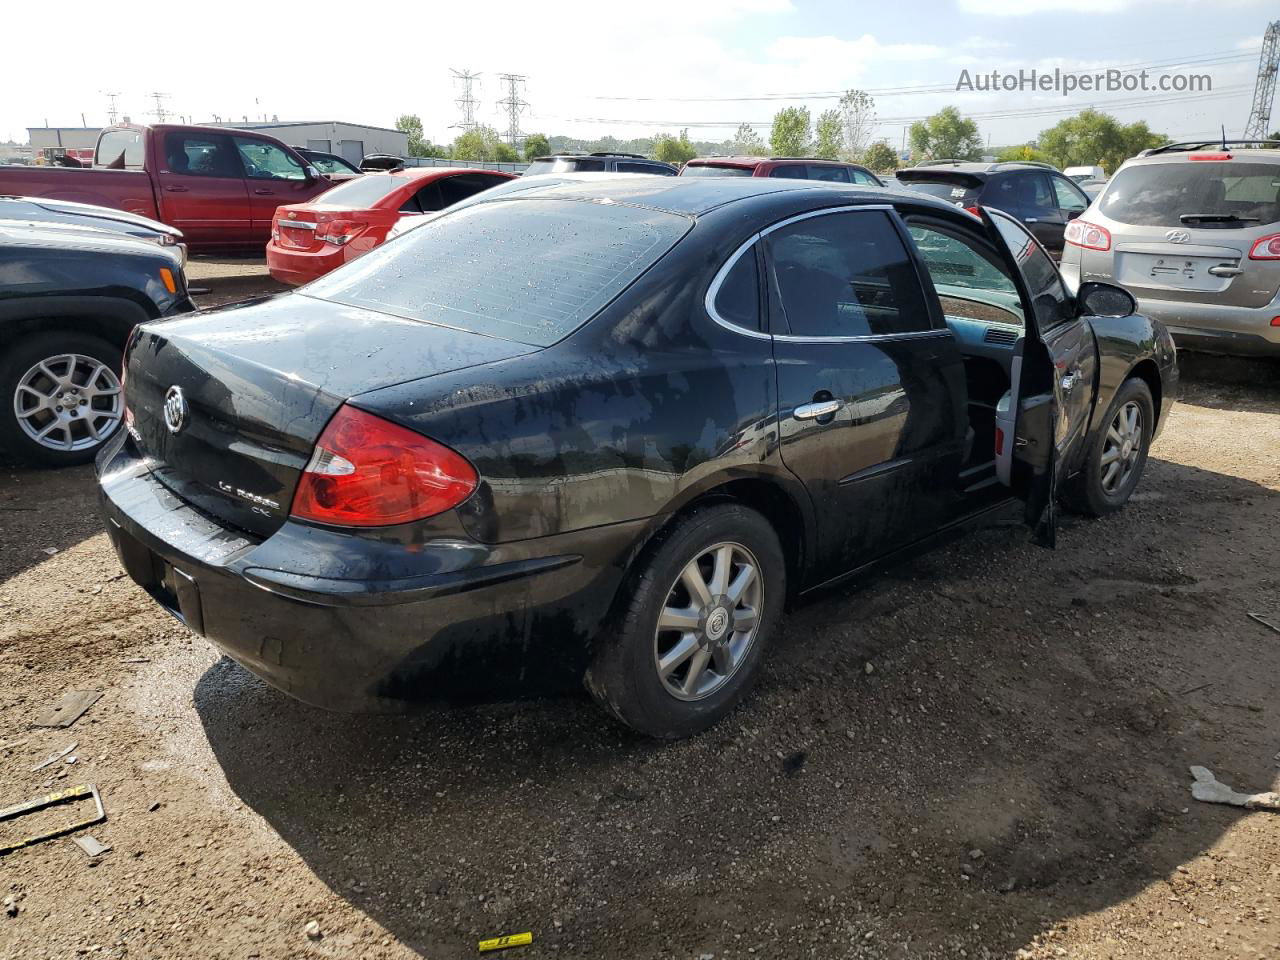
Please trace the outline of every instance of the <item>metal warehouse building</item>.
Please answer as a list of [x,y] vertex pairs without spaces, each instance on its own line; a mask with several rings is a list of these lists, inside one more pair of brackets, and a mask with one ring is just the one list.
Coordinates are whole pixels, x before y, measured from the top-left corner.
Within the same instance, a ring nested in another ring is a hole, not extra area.
[[219,123],[213,125],[265,133],[293,146],[336,154],[357,165],[363,157],[372,154],[389,154],[402,157],[408,154],[408,137],[406,133],[393,129],[335,121],[295,122]]

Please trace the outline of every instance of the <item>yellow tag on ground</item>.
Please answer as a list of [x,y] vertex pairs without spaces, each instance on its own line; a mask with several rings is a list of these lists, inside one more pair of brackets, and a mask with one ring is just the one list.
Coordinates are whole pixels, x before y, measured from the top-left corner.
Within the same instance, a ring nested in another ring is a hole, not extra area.
[[479,952],[484,952],[504,949],[512,947],[530,945],[533,939],[531,931],[480,941],[478,945]]

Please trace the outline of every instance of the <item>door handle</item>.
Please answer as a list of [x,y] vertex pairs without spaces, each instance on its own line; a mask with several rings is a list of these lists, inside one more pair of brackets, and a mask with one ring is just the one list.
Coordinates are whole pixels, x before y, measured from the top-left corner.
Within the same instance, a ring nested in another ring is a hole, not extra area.
[[165,187],[166,192],[182,193],[189,192],[188,188],[184,186],[169,186]]
[[1218,265],[1208,268],[1207,272],[1212,275],[1220,277],[1232,277],[1240,275],[1244,272],[1244,269],[1238,266],[1225,265]]
[[1039,218],[1033,217],[1028,217],[1023,219],[1023,223],[1031,224],[1040,223]]
[[839,399],[826,400],[799,405],[793,410],[793,416],[798,420],[816,419],[832,415],[842,407],[843,401]]
[[273,191],[269,189],[261,188],[257,188],[253,191],[255,195],[273,195]]

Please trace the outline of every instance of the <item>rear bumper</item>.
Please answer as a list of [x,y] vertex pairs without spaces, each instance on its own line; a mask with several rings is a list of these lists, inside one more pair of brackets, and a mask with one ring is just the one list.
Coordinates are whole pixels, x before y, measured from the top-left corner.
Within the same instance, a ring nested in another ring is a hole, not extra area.
[[327,248],[319,251],[304,251],[280,248],[273,239],[266,246],[266,257],[270,275],[278,281],[292,285],[302,285],[318,278],[346,262],[346,249],[326,244]]
[[1280,326],[1271,326],[1272,319],[1280,314],[1280,296],[1274,302],[1262,308],[1248,308],[1219,304],[1201,304],[1152,299],[1138,299],[1139,312],[1162,321],[1169,330],[1179,348],[1234,355],[1280,357]]
[[[576,684],[585,666],[591,637],[607,613],[642,521],[512,544],[488,545],[460,536],[400,544],[289,522],[265,541],[221,525],[175,496],[152,477],[122,433],[98,457],[100,508],[112,543],[127,574],[173,615],[259,677],[296,698],[323,708],[354,711],[396,709],[417,699],[467,700],[512,698]],[[352,571],[385,569],[390,548],[400,566],[393,577],[351,576]]]

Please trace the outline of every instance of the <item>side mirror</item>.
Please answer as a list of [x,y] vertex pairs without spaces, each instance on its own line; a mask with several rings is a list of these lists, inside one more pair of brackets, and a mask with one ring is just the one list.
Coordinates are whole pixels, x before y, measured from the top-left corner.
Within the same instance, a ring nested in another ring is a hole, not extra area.
[[1117,318],[1130,316],[1137,310],[1136,299],[1124,288],[1104,282],[1090,281],[1081,284],[1077,292],[1076,300],[1081,312],[1087,315]]
[[308,181],[313,182],[318,180],[322,177],[317,167],[311,164],[307,164],[304,168],[304,172]]

